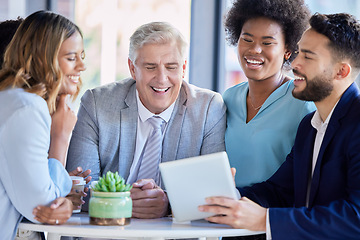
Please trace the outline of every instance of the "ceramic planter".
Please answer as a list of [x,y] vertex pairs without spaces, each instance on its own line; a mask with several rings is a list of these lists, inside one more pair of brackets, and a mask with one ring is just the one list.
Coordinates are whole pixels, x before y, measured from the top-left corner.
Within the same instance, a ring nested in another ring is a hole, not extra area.
[[132,214],[132,201],[130,196],[130,192],[100,192],[92,191],[90,200],[89,204],[89,208],[90,224],[103,225],[125,225],[129,224]]

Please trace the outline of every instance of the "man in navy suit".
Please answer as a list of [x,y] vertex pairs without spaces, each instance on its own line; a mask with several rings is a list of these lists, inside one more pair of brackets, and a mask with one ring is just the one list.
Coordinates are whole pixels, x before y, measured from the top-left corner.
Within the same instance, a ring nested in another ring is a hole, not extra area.
[[220,215],[208,218],[209,221],[230,225],[236,228],[244,228],[252,230],[266,231],[266,239],[360,239],[360,101],[359,90],[354,81],[359,72],[360,66],[360,25],[353,16],[346,14],[334,14],[330,15],[316,14],[310,20],[310,27],[303,35],[299,43],[299,54],[292,64],[294,74],[296,78],[293,96],[299,99],[315,102],[317,109],[314,113],[308,114],[300,123],[294,145],[285,162],[271,178],[266,181],[240,190],[243,197],[237,201],[220,197],[210,197],[206,203],[219,205],[207,205],[198,207],[202,211],[213,212]]

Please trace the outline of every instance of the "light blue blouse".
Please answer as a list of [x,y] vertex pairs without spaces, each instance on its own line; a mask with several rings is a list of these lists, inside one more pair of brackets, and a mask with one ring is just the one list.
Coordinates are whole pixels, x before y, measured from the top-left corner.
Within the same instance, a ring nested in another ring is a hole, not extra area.
[[0,215],[0,219],[1,239],[10,240],[14,239],[17,227],[23,216],[31,221],[36,222],[32,213],[33,209],[38,205],[47,205],[59,196],[65,197],[70,191],[72,186],[72,182],[66,170],[58,160],[54,159],[48,159],[48,152],[50,144],[50,135],[51,119],[47,105],[44,99],[35,94],[28,93],[21,89],[11,89],[0,92],[0,204],[1,208]]
[[224,100],[227,107],[227,127],[225,137],[226,150],[229,157],[230,165],[236,168],[236,186],[239,187],[249,186],[268,179],[281,165],[292,148],[299,123],[305,115],[317,109],[313,102],[302,101],[295,99],[292,95],[292,91],[294,87],[293,80],[290,80],[282,85],[271,94],[253,119],[246,124],[247,113],[246,100],[249,88],[248,82],[241,83],[227,90],[223,95]]

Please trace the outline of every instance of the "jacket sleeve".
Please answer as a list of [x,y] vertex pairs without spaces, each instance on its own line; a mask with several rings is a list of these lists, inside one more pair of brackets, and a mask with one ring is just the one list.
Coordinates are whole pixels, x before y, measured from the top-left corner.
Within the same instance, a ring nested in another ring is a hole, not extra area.
[[74,129],[72,135],[70,142],[67,160],[66,168],[69,172],[73,170],[78,166],[82,167],[84,171],[85,170],[90,169],[91,171],[92,180],[98,180],[100,173],[100,166],[99,143],[99,128],[96,113],[96,103],[92,91],[86,91],[81,100],[81,104],[78,113],[78,119]]
[[4,133],[0,136],[7,139],[0,139],[1,147],[5,155],[3,159],[7,159],[1,168],[1,178],[5,189],[12,203],[19,213],[28,219],[35,222],[32,212],[37,205],[47,205],[57,198],[66,196],[70,191],[72,186],[72,182],[66,170],[58,160],[54,159],[48,159],[48,151],[50,143],[50,130],[51,120],[46,105],[44,105],[45,111],[39,108],[35,108],[31,106],[27,106],[17,110],[6,123],[3,129]]
[[332,187],[328,186],[327,194],[334,199],[327,204],[321,205],[315,205],[311,208],[302,207],[296,208],[270,208],[269,212],[271,229],[273,239],[288,239],[287,236],[296,234],[296,239],[359,239],[360,233],[360,150],[360,129],[357,127],[353,132],[352,136],[348,136],[347,148],[340,150],[346,152],[346,157],[339,160],[335,154],[334,161],[340,161],[344,162],[344,169],[334,169],[334,172],[342,171],[345,184],[343,187],[344,194],[340,193],[339,189],[332,193]]
[[203,143],[201,149],[201,155],[203,155],[223,151],[225,151],[225,143],[224,138],[225,140],[226,118],[226,107],[222,98],[220,94],[215,93],[208,106],[204,132]]

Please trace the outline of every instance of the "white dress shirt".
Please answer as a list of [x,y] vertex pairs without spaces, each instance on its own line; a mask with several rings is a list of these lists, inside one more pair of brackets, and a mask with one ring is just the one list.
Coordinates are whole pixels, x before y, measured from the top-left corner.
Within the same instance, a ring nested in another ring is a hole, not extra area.
[[[150,123],[145,121],[155,115],[155,114],[149,111],[142,103],[139,97],[138,91],[136,89],[136,96],[138,108],[138,115],[136,143],[134,157],[133,162],[130,169],[130,173],[127,182],[129,185],[137,181],[138,172],[140,167],[140,159],[142,159],[143,151],[147,140],[149,136],[152,132],[153,128]],[[161,113],[156,115],[157,116],[161,117],[165,122],[162,126],[162,132],[164,133],[168,124],[174,108],[175,102],[166,109],[166,110]]]
[[[319,113],[317,109],[311,120],[311,124],[317,131],[317,133],[315,139],[313,152],[312,165],[312,175],[313,175],[316,165],[319,153],[323,139],[325,135],[327,127],[332,115],[334,110],[337,105],[338,101],[329,114],[324,122],[321,118]],[[272,240],[271,233],[269,214],[269,209],[267,209],[266,222],[266,239],[268,240]],[[306,201],[306,205],[308,208],[309,197],[312,178],[310,179],[309,179],[307,192]]]

